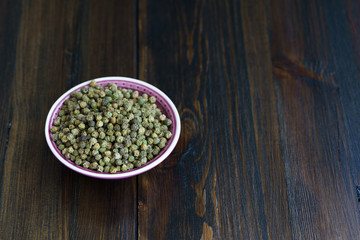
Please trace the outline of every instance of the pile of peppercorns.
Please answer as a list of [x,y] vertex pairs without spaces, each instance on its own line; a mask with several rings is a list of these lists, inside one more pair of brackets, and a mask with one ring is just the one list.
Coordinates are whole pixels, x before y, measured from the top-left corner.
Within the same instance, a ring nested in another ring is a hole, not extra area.
[[168,140],[172,135],[168,128],[173,122],[164,115],[155,103],[157,98],[144,94],[140,95],[138,91],[134,91],[130,89],[119,88],[114,84],[109,84],[104,87],[98,85],[95,81],[91,81],[90,86],[81,88],[81,90],[72,92],[70,98],[65,101],[58,113],[58,117],[53,121],[53,126],[50,130],[52,139],[54,141],[64,157],[85,168],[107,173],[116,173],[121,171],[125,171],[142,166],[159,154],[160,150],[165,147]]

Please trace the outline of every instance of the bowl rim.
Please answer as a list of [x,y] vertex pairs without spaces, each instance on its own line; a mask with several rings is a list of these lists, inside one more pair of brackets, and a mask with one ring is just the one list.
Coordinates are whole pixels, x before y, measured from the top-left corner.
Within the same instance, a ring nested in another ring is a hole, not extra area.
[[[107,77],[102,77],[90,80],[86,81],[75,86],[70,89],[60,96],[55,102],[50,109],[47,116],[45,124],[45,135],[46,141],[50,149],[57,159],[63,164],[69,168],[81,174],[91,177],[103,179],[119,179],[126,178],[138,175],[147,171],[155,167],[165,160],[168,157],[175,147],[178,141],[180,136],[181,126],[180,117],[177,109],[174,104],[166,94],[156,87],[146,82],[140,81],[142,80],[127,77],[117,76],[109,76]],[[142,167],[133,169],[129,172],[122,172],[113,174],[109,173],[98,173],[94,171],[90,171],[81,167],[72,164],[66,159],[57,152],[52,143],[53,143],[50,137],[50,130],[48,126],[50,125],[51,118],[59,103],[64,100],[67,96],[77,89],[88,85],[93,80],[97,82],[108,81],[114,80],[115,81],[125,81],[138,84],[151,89],[163,97],[170,107],[173,112],[175,119],[174,123],[175,125],[175,133],[172,141],[166,150],[166,151],[161,154],[158,159]]]

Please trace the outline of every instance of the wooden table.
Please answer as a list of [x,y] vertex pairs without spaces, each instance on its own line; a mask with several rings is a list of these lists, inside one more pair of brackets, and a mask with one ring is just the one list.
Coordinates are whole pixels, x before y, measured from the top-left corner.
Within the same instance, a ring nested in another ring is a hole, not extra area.
[[[355,0],[257,0],[160,0],[156,1],[136,0],[71,0],[2,0],[0,4],[0,127],[0,239],[261,239],[359,239],[360,233],[360,49],[360,3]],[[139,78],[160,88],[173,100],[181,115],[182,129],[178,145],[166,161],[149,172],[129,179],[114,181],[99,180],[80,175],[63,166],[51,153],[44,139],[44,122],[50,107],[59,96],[74,85],[93,78],[113,75]]]

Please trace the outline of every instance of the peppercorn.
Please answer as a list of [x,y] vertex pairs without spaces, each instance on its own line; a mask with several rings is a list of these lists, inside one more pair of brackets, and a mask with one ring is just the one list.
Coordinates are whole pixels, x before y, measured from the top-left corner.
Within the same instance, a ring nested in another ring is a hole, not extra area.
[[165,137],[168,139],[170,139],[172,135],[173,134],[169,131],[166,131],[165,133]]
[[90,167],[90,162],[86,161],[84,161],[82,165],[83,165],[83,167],[87,169],[88,168]]
[[76,159],[75,162],[76,165],[81,165],[82,164],[82,160],[80,159]]
[[51,133],[55,133],[58,132],[59,128],[54,126],[54,128],[53,126],[50,130]]
[[98,165],[98,163],[96,162],[94,162],[90,164],[89,168],[94,170],[97,169]]
[[156,97],[152,96],[149,98],[149,102],[153,104],[154,103],[156,102]]
[[81,122],[78,126],[80,128],[78,129],[84,130],[85,128],[85,124]]
[[52,136],[52,140],[55,141],[59,140],[58,139],[58,134],[53,134]]

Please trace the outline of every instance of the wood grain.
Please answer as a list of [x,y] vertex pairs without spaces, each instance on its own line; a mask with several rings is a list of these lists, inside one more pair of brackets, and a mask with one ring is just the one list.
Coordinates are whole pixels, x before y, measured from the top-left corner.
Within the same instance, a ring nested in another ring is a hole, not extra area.
[[[354,0],[237,1],[173,0],[131,0],[15,1],[0,1],[0,181],[0,239],[253,239],[357,239],[360,234],[360,161],[359,156],[360,94],[360,4]],[[69,88],[88,79],[113,75],[137,77],[158,87],[172,99],[180,113],[182,128],[179,143],[166,161],[150,171],[137,177],[116,181],[92,179],[75,173],[60,164],[48,149],[43,134],[44,123],[48,110],[56,99]]]
[[[266,156],[259,156],[262,152],[262,146],[267,146],[267,156],[273,154],[271,146],[278,146],[277,154],[271,157],[276,161],[282,160],[274,158],[280,155],[279,141],[272,145],[271,137],[276,137],[276,129],[267,135],[265,129],[273,126],[276,116],[268,107],[269,113],[257,118],[265,123],[255,123],[252,114],[252,103],[255,87],[249,85],[246,61],[253,64],[252,59],[242,58],[247,54],[242,46],[244,36],[240,28],[242,20],[238,2],[228,2],[221,4],[214,2],[207,4],[203,1],[182,1],[160,2],[156,5],[140,1],[140,12],[141,22],[146,22],[146,32],[140,32],[140,44],[144,44],[146,51],[140,53],[139,69],[144,69],[146,74],[143,78],[155,84],[163,79],[161,88],[171,95],[179,107],[183,128],[179,145],[170,161],[139,178],[139,197],[144,204],[139,212],[139,230],[144,239],[162,236],[158,239],[174,239],[176,235],[183,239],[198,239],[203,235],[199,229],[210,229],[215,239],[230,239],[267,238],[267,216],[272,221],[275,217],[273,203],[286,206],[287,202],[276,190],[279,184],[285,193],[285,179],[280,176],[266,186],[266,179],[264,185],[269,202],[264,203],[264,194],[261,184],[261,173],[265,179],[269,175],[266,169],[260,170],[259,165],[266,167]],[[153,197],[152,192],[166,192],[166,195]],[[254,124],[260,127],[260,137],[255,133]],[[156,28],[159,22],[165,23],[161,30]],[[289,226],[284,216],[284,223],[289,234]],[[159,222],[149,221],[155,214],[156,218]],[[264,137],[269,138],[268,142],[260,143]],[[277,173],[274,168],[273,177],[278,177]],[[268,48],[268,59],[270,64],[270,53]],[[272,101],[272,107],[276,108],[276,103]],[[161,42],[151,41],[154,37]],[[276,211],[281,212],[284,210],[280,207]],[[271,74],[271,64],[267,72]],[[272,190],[271,184],[275,185]]]
[[[174,97],[180,111],[183,124],[182,136],[178,147],[168,162],[139,178],[139,197],[141,202],[139,212],[139,238],[174,239],[176,235],[183,239],[198,239],[202,223],[206,237],[209,231],[218,239],[305,239],[309,238],[330,239],[342,238],[353,239],[358,235],[359,215],[356,205],[353,181],[358,172],[355,159],[346,156],[346,136],[341,136],[344,127],[340,115],[343,110],[333,69],[330,68],[332,53],[326,39],[335,40],[332,36],[326,36],[331,24],[326,25],[324,13],[345,8],[335,4],[330,7],[321,2],[303,1],[292,3],[285,1],[264,2],[260,1],[227,1],[206,3],[202,1],[140,2],[140,56],[139,61],[140,77],[156,84]],[[153,196],[153,192],[167,194]]]
[[[359,234],[359,216],[356,210],[355,187],[349,174],[346,157],[340,152],[345,152],[342,135],[344,128],[341,118],[342,106],[340,95],[342,88],[338,83],[343,80],[332,56],[333,44],[328,42],[338,40],[332,36],[326,37],[327,31],[327,26],[331,26],[332,17],[325,14],[328,9],[323,3],[314,4],[308,3],[301,6],[287,1],[274,1],[272,6],[274,18],[272,36],[273,40],[272,51],[273,70],[276,84],[280,118],[281,139],[283,150],[287,183],[287,194],[289,199],[292,234],[294,239],[307,239],[311,238],[324,239],[356,239]],[[286,21],[278,21],[290,15],[294,17]],[[303,19],[309,23],[304,25],[297,19]],[[330,10],[335,10],[341,6],[332,6]],[[339,15],[337,21],[343,22]],[[289,33],[288,29],[294,30]]]
[[[106,75],[122,75],[135,76],[135,20],[134,16],[135,6],[132,1],[108,2],[109,5],[103,5],[101,1],[24,1],[16,13],[9,13],[9,19],[17,18],[11,15],[21,12],[19,32],[14,30],[16,49],[10,48],[9,55],[16,54],[14,76],[11,80],[12,85],[11,92],[7,97],[11,96],[10,106],[13,106],[12,123],[6,155],[6,160],[3,164],[0,222],[1,239],[133,239],[136,235],[136,179],[110,182],[92,179],[76,174],[60,164],[51,153],[45,142],[43,130],[47,113],[51,105],[66,89],[90,78]],[[8,75],[3,78],[12,76],[10,65]],[[8,121],[5,117],[1,121]],[[107,23],[112,28],[106,27]]]
[[[0,5],[0,68],[2,69],[0,72],[0,88],[1,92],[0,97],[0,148],[0,199],[0,204],[1,201],[3,185],[1,176],[3,176],[4,164],[6,160],[9,137],[12,119],[12,105],[8,103],[11,98],[12,80],[15,70],[16,41],[18,37],[18,31],[20,23],[21,3],[20,1],[15,1],[11,3],[8,1],[3,1]],[[5,89],[9,89],[6,92]]]

